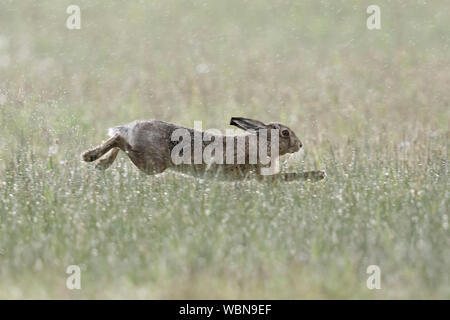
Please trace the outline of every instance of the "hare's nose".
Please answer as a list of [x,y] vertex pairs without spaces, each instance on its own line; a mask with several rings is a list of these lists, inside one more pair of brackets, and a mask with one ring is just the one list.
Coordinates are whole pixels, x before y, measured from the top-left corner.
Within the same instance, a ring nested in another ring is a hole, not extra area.
[[297,147],[302,148],[302,146],[303,146],[301,142],[299,140],[298,145],[299,146]]

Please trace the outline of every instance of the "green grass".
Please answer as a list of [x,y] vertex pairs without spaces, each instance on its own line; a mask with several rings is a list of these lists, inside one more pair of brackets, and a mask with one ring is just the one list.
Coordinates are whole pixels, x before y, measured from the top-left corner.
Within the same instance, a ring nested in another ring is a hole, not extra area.
[[[0,298],[277,298],[296,299],[325,298],[450,298],[449,162],[450,72],[448,17],[450,9],[446,1],[395,1],[307,1],[184,1],[125,2],[113,1],[79,1],[82,13],[82,30],[70,31],[65,28],[66,10],[71,1],[5,1],[0,4],[0,63],[8,55],[10,64],[0,67],[0,211]],[[108,127],[138,119],[156,118],[192,127],[194,120],[202,120],[204,127],[225,129],[231,115],[252,117],[266,121],[282,121],[296,132],[306,148],[301,156],[285,159],[284,170],[327,170],[328,179],[318,183],[261,184],[253,181],[230,183],[195,179],[168,172],[154,177],[141,174],[123,154],[108,172],[100,172],[79,160],[81,152],[104,139]],[[366,30],[366,6],[378,2],[382,11],[382,30]],[[82,267],[82,290],[67,290],[65,268],[73,264]],[[368,290],[366,268],[373,264],[381,266],[381,290]],[[199,64],[208,64],[210,72],[202,75],[195,71]]]

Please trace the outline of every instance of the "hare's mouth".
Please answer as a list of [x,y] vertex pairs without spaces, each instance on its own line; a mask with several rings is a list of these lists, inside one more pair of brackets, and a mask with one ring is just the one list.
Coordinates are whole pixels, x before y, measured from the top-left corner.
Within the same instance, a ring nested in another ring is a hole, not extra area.
[[298,142],[295,142],[289,146],[288,153],[295,153],[299,151],[302,147],[303,146],[301,142],[300,141],[296,141]]
[[292,146],[292,147],[288,149],[288,153],[294,153],[298,152],[301,148],[300,146],[296,145],[297,146]]

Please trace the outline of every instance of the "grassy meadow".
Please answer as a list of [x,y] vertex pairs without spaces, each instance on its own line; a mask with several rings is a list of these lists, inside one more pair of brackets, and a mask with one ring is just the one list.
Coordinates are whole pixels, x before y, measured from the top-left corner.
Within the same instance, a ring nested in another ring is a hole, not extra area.
[[[450,130],[450,7],[447,0],[359,1],[277,1],[174,1],[0,0],[0,229],[0,298],[99,299],[103,298],[196,299],[230,298],[325,299],[450,298],[449,164]],[[140,119],[158,119],[192,127],[195,120],[203,121],[204,128],[226,129],[231,115],[255,118],[265,122],[278,121],[291,127],[304,144],[304,151],[283,160],[284,171],[327,170],[327,179],[317,183],[262,184],[255,181],[229,183],[191,178],[169,172],[156,176],[145,176],[134,167],[124,154],[104,173],[80,161],[80,153],[105,139],[108,127]],[[81,30],[66,29],[66,7],[73,3],[81,7]],[[381,9],[381,30],[366,29],[366,7],[377,3]],[[66,268],[70,265],[81,266],[81,290],[66,289]],[[368,265],[378,265],[381,270],[381,290],[369,290],[366,285]]]

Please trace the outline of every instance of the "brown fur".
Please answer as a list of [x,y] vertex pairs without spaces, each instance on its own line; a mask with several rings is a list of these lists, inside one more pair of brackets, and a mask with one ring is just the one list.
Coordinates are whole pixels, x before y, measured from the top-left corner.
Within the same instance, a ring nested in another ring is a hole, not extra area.
[[[320,180],[325,178],[325,171],[315,171],[300,173],[278,173],[267,176],[261,175],[261,168],[269,166],[261,164],[259,158],[256,164],[250,164],[249,157],[249,151],[252,144],[255,140],[250,139],[251,135],[256,135],[256,142],[260,138],[258,130],[268,129],[268,139],[270,139],[270,129],[278,129],[280,134],[279,139],[279,155],[297,152],[303,145],[293,131],[288,127],[278,123],[265,124],[257,120],[242,118],[232,118],[230,124],[251,132],[244,137],[244,146],[245,150],[241,151],[245,156],[245,163],[237,164],[238,145],[236,136],[223,136],[223,164],[205,164],[174,164],[171,158],[172,148],[178,143],[171,141],[171,136],[174,130],[181,128],[188,130],[192,137],[196,134],[203,136],[210,134],[206,132],[198,132],[193,129],[181,127],[174,124],[158,120],[136,121],[123,126],[119,126],[112,129],[112,137],[100,145],[83,153],[82,157],[84,161],[91,162],[100,159],[96,167],[104,170],[111,166],[120,150],[126,153],[130,159],[139,169],[148,174],[157,174],[169,169],[198,176],[214,176],[234,180],[254,176],[262,180],[281,180],[285,181],[300,180]],[[226,148],[227,140],[234,139],[234,158],[233,164],[226,164]],[[202,151],[211,142],[202,142]],[[194,149],[194,142],[191,138],[192,154]],[[269,141],[267,153],[271,154]],[[258,144],[252,147],[258,148]]]

